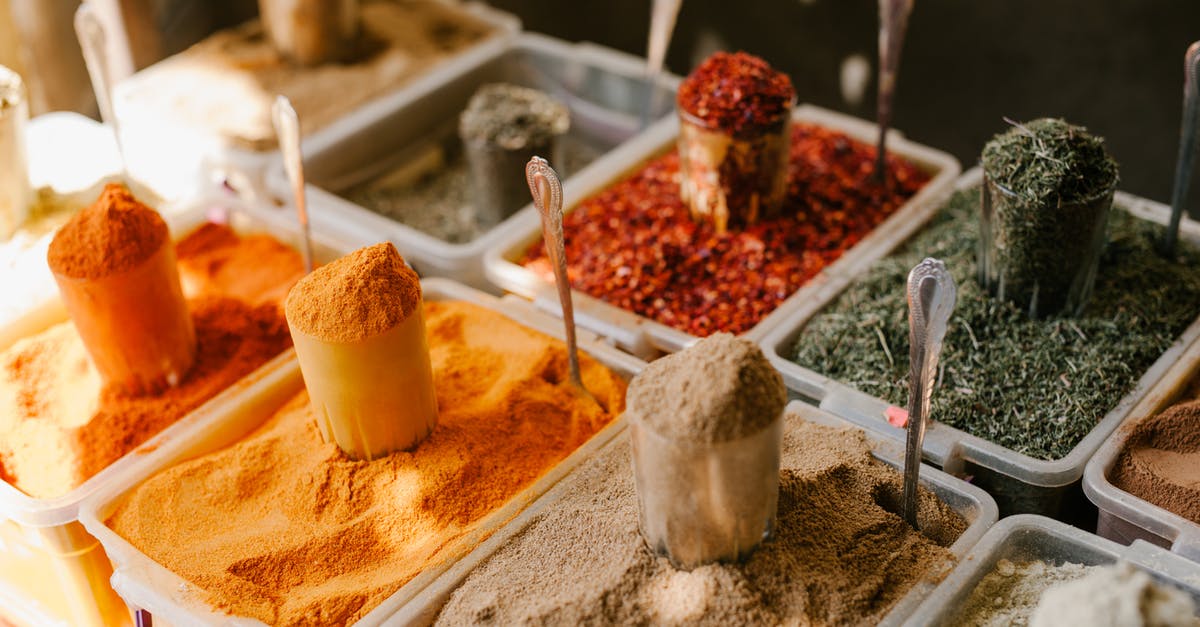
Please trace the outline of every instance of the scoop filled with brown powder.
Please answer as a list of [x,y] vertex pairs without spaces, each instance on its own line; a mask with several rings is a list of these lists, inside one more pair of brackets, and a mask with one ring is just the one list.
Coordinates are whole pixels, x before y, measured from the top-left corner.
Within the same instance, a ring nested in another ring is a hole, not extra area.
[[1190,401],[1175,405],[1157,415],[1144,419],[1134,425],[1125,445],[1114,466],[1111,478],[1114,486],[1200,525],[1200,401]]
[[899,473],[872,458],[862,431],[814,425],[790,413],[786,416],[776,534],[741,564],[711,564],[688,572],[674,569],[666,559],[654,556],[641,540],[628,444],[620,439],[570,477],[565,494],[469,576],[454,593],[436,620],[440,624],[686,624],[691,625],[874,624],[919,580],[944,574],[954,560],[947,548],[967,527],[963,519],[926,490],[920,493],[920,534],[897,514],[902,484]]
[[436,425],[438,412],[421,307],[421,289],[418,275],[408,267],[390,242],[360,249],[318,269],[299,281],[288,296],[286,312],[296,350],[318,425],[326,442],[333,442],[354,459],[376,459],[417,445]]
[[236,615],[281,625],[346,624],[359,619],[424,569],[457,555],[455,541],[530,485],[612,420],[623,408],[625,384],[617,375],[586,355],[580,355],[583,381],[600,404],[577,395],[568,379],[566,345],[493,312],[464,302],[425,302],[424,309],[440,415],[437,428],[419,447],[372,461],[349,460],[334,443],[322,443],[305,394],[298,395],[237,444],[167,468],[128,493],[107,524],[149,557],[201,589],[211,605]]

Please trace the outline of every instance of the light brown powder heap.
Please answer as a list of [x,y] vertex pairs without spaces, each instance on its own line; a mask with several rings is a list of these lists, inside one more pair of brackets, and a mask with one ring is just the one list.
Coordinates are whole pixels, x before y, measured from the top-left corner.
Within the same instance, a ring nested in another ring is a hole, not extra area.
[[920,493],[919,524],[926,535],[916,533],[898,515],[902,486],[900,474],[872,458],[861,431],[813,425],[790,413],[786,419],[776,535],[740,565],[712,564],[689,571],[674,570],[666,558],[653,556],[639,533],[637,497],[630,469],[630,448],[626,439],[607,449],[570,478],[564,497],[533,520],[528,527],[472,573],[454,593],[436,621],[440,624],[560,624],[815,625],[876,623],[918,580],[944,577],[954,559],[946,548],[965,530],[965,521],[927,490]]
[[778,417],[786,403],[786,389],[781,378],[755,343],[726,333],[717,333],[702,340],[686,350],[654,361],[629,385],[629,405],[651,429],[666,437],[689,441],[722,442],[759,432]]
[[59,229],[49,246],[47,259],[52,270],[68,277],[95,279],[131,269],[158,251],[169,235],[166,224],[157,212],[138,201],[127,188],[120,184],[109,183],[94,204],[81,210]]
[[1129,427],[1131,433],[1112,471],[1112,483],[1121,489],[1200,525],[1200,400],[1177,404],[1158,414],[1140,421]]
[[391,243],[381,243],[360,249],[314,271],[295,285],[288,297],[286,308],[287,319],[294,329],[328,342],[353,343],[388,331],[408,318],[421,304],[420,278],[409,268]]

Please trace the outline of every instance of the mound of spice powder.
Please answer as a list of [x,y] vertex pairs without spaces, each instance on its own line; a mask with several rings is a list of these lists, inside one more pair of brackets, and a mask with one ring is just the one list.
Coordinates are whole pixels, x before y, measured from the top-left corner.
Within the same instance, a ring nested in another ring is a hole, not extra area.
[[1113,484],[1123,490],[1200,525],[1200,401],[1193,400],[1177,404],[1158,414],[1124,427],[1130,430],[1129,437],[1114,466],[1111,478]]
[[[663,324],[703,338],[721,330],[736,334],[748,331],[820,271],[833,262],[899,208],[928,181],[928,175],[900,158],[888,156],[887,178],[882,184],[872,179],[875,148],[832,130],[809,124],[795,124],[792,129],[788,189],[781,217],[758,222],[746,229],[718,234],[711,226],[693,221],[679,195],[679,157],[675,151],[649,161],[631,176],[586,199],[563,217],[571,286],[590,295]],[[532,245],[520,263],[552,282],[554,277],[542,241]]]
[[225,226],[208,223],[184,238],[176,248],[182,283],[189,304],[197,339],[196,363],[181,383],[157,395],[134,397],[102,384],[73,325],[69,321],[22,340],[0,353],[0,478],[35,498],[52,498],[65,494],[198,406],[290,346],[291,342],[282,311],[282,296],[304,272],[299,253],[267,235],[238,236]]
[[681,111],[704,123],[707,127],[724,131],[735,137],[759,133],[765,128],[777,127],[789,112],[796,95],[788,75],[774,69],[764,60],[744,52],[716,52],[696,67],[680,85],[677,96],[677,104]]
[[439,424],[420,446],[371,461],[352,461],[335,444],[322,442],[305,393],[296,396],[249,435],[233,445],[169,468],[137,487],[117,509],[107,524],[154,560],[193,584],[209,603],[230,613],[280,625],[349,624],[359,619],[423,570],[459,554],[454,542],[569,455],[623,410],[625,382],[591,357],[579,355],[583,381],[598,403],[579,395],[570,384],[565,344],[468,302],[425,302],[424,309],[439,410]]
[[900,473],[873,458],[862,431],[817,425],[786,414],[777,520],[773,538],[763,542],[743,564],[709,564],[690,571],[677,570],[647,547],[639,531],[637,495],[631,470],[631,449],[627,437],[604,450],[568,479],[564,496],[533,519],[527,527],[470,574],[450,598],[437,619],[437,624],[552,625],[865,625],[878,623],[917,582],[942,578],[955,561],[948,548],[966,528],[965,520],[923,487],[919,499],[919,534],[897,514],[902,487]]
[[1183,246],[1174,262],[1155,252],[1164,227],[1136,218],[1115,204],[1109,220],[1109,242],[1101,258],[1092,298],[1080,317],[1053,316],[1035,320],[1014,305],[989,297],[975,279],[980,194],[978,188],[956,193],[926,227],[893,254],[875,263],[833,302],[809,321],[797,337],[792,358],[799,364],[901,407],[906,403],[909,343],[904,286],[910,268],[927,256],[944,260],[959,287],[957,304],[943,347],[939,387],[933,396],[933,415],[938,421],[1031,457],[1052,461],[1066,456],[1129,391],[1146,371],[1200,314],[1200,252]]

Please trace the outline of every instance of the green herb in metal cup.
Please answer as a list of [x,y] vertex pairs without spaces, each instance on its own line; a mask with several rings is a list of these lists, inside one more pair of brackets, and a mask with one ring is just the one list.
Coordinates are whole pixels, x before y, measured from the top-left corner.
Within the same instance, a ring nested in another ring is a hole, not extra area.
[[987,142],[981,157],[985,177],[980,214],[980,240],[977,257],[979,281],[993,296],[1012,303],[1035,318],[1062,313],[1078,316],[1086,306],[1094,285],[1098,262],[1106,242],[1106,226],[1118,176],[1116,163],[1106,151],[1102,140],[1060,119],[1041,119],[1025,124],[1013,123],[1013,128]]

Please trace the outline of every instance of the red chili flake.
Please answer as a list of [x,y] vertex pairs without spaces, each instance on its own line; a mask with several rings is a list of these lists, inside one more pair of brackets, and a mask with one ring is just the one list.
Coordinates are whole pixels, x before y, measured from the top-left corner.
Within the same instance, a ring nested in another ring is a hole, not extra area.
[[[679,158],[675,151],[650,160],[632,176],[583,201],[564,217],[566,250],[572,287],[617,306],[702,338],[721,331],[739,334],[752,328],[815,275],[838,258],[914,195],[930,178],[912,164],[890,155],[884,183],[873,180],[875,148],[837,132],[811,125],[795,124],[792,129],[788,192],[781,217],[764,220],[744,230],[718,234],[711,226],[693,221],[679,196]],[[522,264],[552,282],[553,276],[541,241],[528,250]]]
[[700,64],[680,85],[677,96],[677,105],[680,110],[703,121],[708,128],[721,129],[736,137],[759,134],[765,129],[779,126],[790,113],[795,93],[788,75],[774,70],[765,60],[744,52],[731,53],[717,52]]

